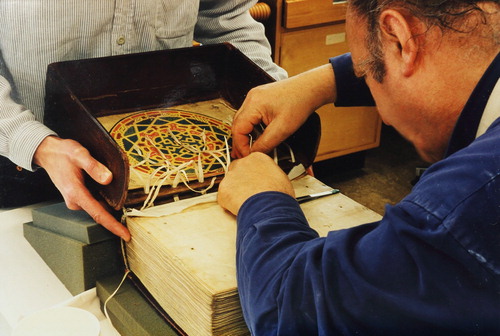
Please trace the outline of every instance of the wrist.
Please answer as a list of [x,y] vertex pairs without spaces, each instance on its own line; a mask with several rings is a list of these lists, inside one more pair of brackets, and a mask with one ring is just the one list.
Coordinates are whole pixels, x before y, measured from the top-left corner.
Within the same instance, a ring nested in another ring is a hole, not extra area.
[[39,145],[36,150],[33,157],[33,163],[39,167],[43,167],[46,159],[46,157],[50,156],[50,153],[58,151],[56,149],[55,151],[55,146],[58,140],[61,140],[57,137],[52,135],[48,135],[50,136],[45,137]]
[[324,105],[335,102],[336,96],[335,78],[333,70],[330,64],[326,64],[317,68],[310,70],[299,75],[297,75],[298,82],[297,89],[300,96],[304,96],[304,88],[308,87],[309,106],[315,110]]

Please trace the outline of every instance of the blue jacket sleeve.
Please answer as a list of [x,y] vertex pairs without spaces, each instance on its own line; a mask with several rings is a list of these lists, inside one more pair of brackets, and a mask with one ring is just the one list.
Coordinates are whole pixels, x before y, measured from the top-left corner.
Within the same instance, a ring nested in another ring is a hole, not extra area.
[[375,106],[375,103],[370,91],[364,79],[355,76],[353,68],[353,65],[350,52],[345,54],[331,58],[330,61],[334,71],[337,91],[337,98],[334,105],[341,107],[356,106]]
[[[498,219],[498,185],[490,172],[500,173],[492,164],[480,178],[483,187],[477,189],[457,184],[454,177],[446,181],[457,185],[455,190],[446,190],[445,174],[437,172],[415,195],[388,209],[382,221],[363,225],[349,229],[330,232],[327,237],[320,237],[310,228],[300,207],[291,196],[275,192],[266,192],[255,195],[244,203],[238,215],[237,252],[237,273],[239,293],[245,319],[253,335],[493,335],[500,332],[500,290],[499,272],[485,267],[484,258],[498,258],[498,225],[487,227]],[[449,192],[462,195],[460,188],[476,190],[455,205],[452,200],[447,204],[431,201],[430,206],[436,210],[423,209],[428,200],[445,197]],[[474,248],[465,246],[482,232],[482,239],[490,240],[492,254],[471,252]],[[480,205],[489,220],[471,217]],[[441,212],[448,207],[452,212],[443,216]],[[469,161],[469,172],[477,164]],[[466,220],[458,226],[457,216]],[[458,164],[464,163],[463,158],[455,158]],[[457,226],[459,234],[449,233]],[[466,219],[460,212],[470,213]],[[474,228],[468,231],[463,227]]]

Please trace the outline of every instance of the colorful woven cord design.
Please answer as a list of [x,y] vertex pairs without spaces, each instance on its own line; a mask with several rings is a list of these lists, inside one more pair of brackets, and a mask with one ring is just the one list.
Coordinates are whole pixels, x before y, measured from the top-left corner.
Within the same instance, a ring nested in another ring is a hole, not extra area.
[[[192,160],[196,162],[200,154],[205,177],[215,176],[225,172],[219,162],[206,151],[224,151],[226,146],[225,138],[229,139],[231,131],[230,126],[214,118],[193,112],[177,110],[153,110],[137,113],[123,118],[111,129],[110,134],[129,157],[130,165],[136,169],[147,174],[152,174],[158,167],[166,165],[178,166]],[[190,179],[194,179],[195,175],[193,169],[187,169],[186,172]],[[193,152],[193,148],[199,150],[201,154]]]

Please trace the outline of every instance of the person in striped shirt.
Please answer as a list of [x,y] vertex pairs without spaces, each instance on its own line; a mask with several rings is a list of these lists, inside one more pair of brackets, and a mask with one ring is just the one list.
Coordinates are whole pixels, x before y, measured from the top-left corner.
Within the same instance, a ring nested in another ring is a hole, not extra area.
[[38,196],[47,192],[51,182],[41,184],[45,171],[64,198],[69,209],[84,209],[99,223],[126,240],[130,238],[128,231],[89,193],[83,182],[85,174],[102,184],[110,183],[112,177],[110,171],[91,157],[87,150],[76,142],[58,138],[56,134],[42,123],[44,111],[45,76],[47,65],[52,62],[192,46],[193,40],[203,44],[230,42],[276,79],[284,79],[288,74],[272,61],[269,43],[265,37],[263,25],[254,20],[248,10],[255,4],[255,0],[237,0],[223,1],[209,0],[101,1],[51,0],[29,1],[0,0],[0,156],[0,206],[19,205],[24,202],[40,200],[36,197],[30,199],[29,194],[33,192]]

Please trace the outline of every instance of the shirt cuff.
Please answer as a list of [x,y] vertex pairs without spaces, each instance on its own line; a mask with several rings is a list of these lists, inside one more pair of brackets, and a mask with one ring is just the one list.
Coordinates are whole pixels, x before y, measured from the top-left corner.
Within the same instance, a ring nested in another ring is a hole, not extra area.
[[334,71],[337,91],[337,97],[335,102],[335,106],[343,107],[356,106],[375,106],[375,103],[370,91],[364,79],[355,76],[353,66],[351,55],[350,52],[342,55],[331,58],[329,59]]
[[266,191],[254,195],[247,199],[240,208],[237,216],[238,226],[238,233],[241,234],[256,223],[265,222],[265,223],[272,222],[273,218],[283,218],[296,219],[308,226],[307,222],[300,206],[292,196],[281,192],[273,191]]
[[33,163],[33,157],[36,150],[42,141],[48,136],[57,134],[42,123],[35,121],[31,121],[23,124],[23,125],[16,133],[11,142],[9,159],[15,164],[27,170],[32,171],[36,170],[37,168]]

